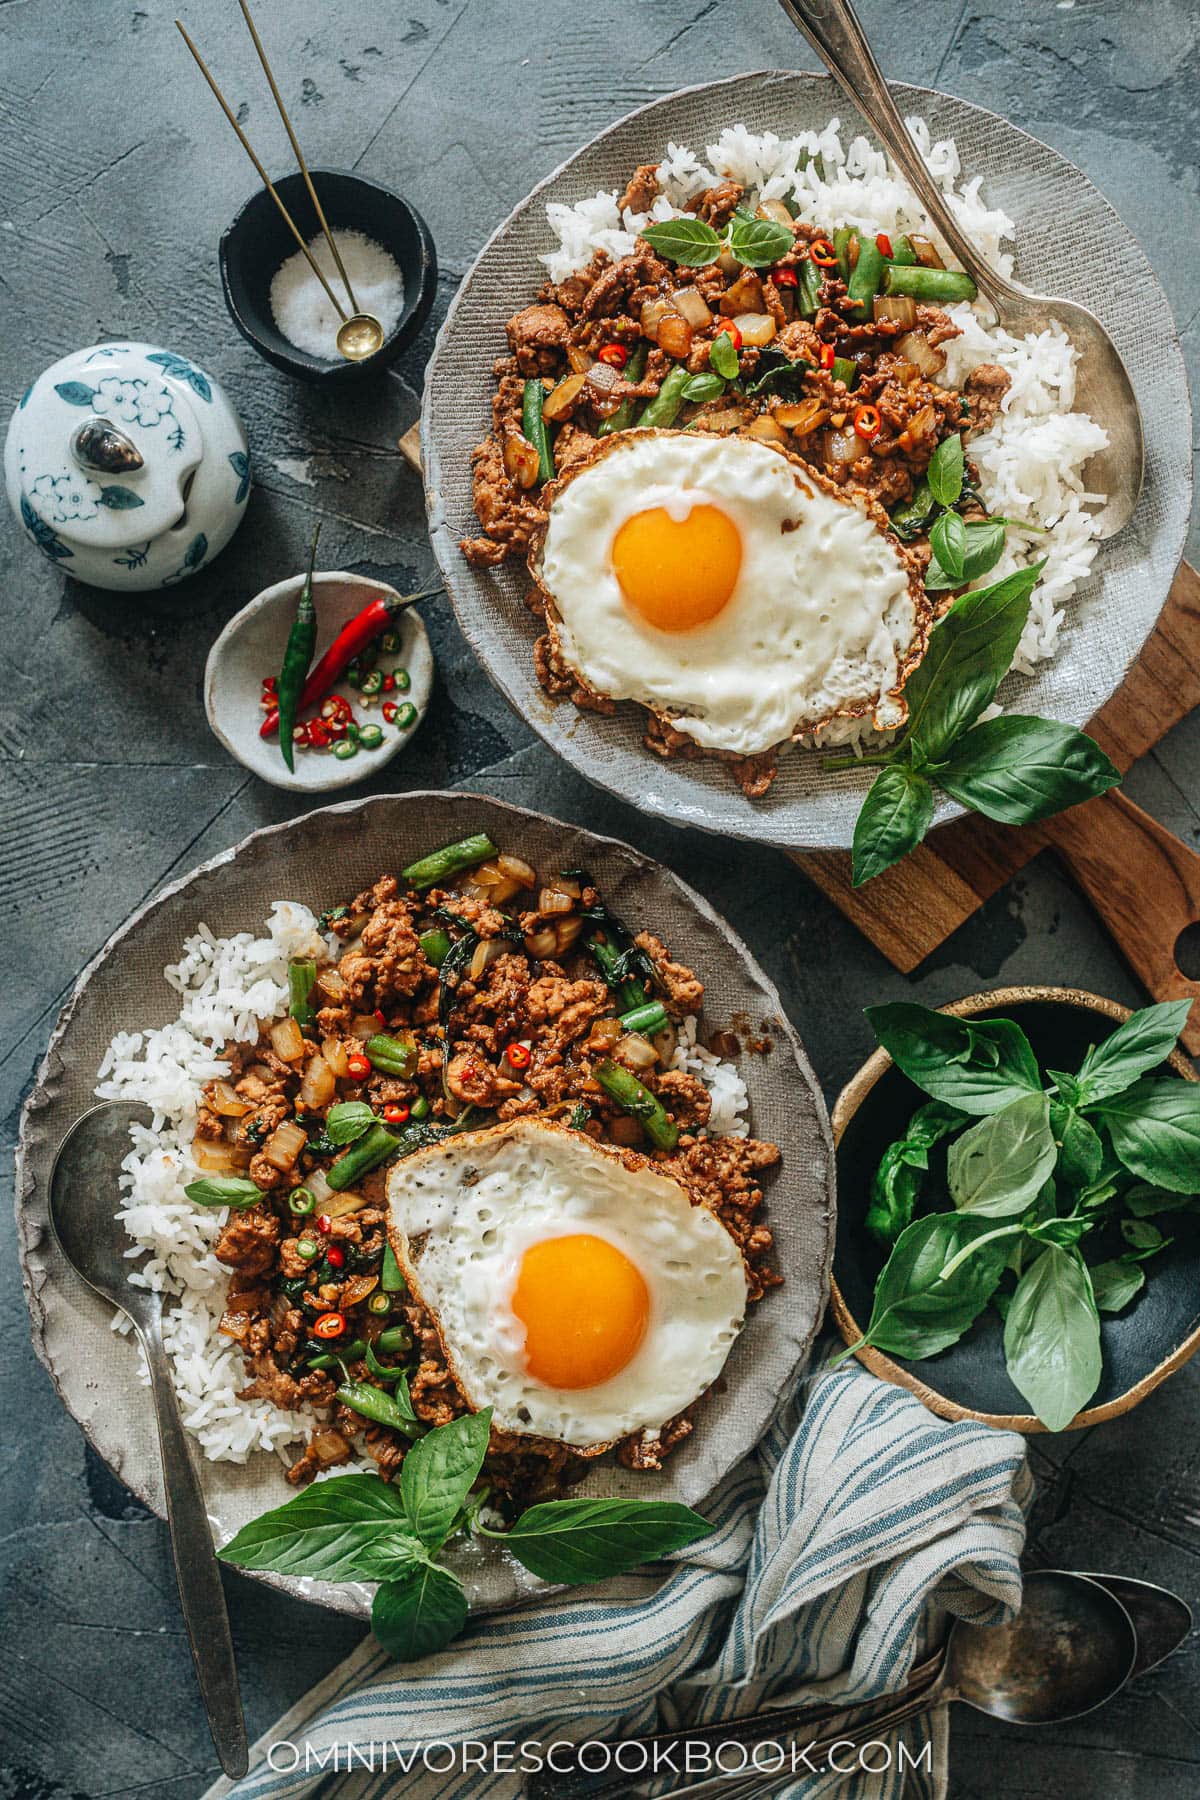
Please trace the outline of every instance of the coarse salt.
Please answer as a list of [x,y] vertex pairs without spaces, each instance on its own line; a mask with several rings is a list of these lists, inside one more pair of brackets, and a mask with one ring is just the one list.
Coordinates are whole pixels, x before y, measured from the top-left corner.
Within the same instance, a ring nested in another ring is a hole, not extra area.
[[[335,338],[341,319],[302,251],[298,250],[281,265],[271,282],[270,305],[276,327],[294,347],[331,362],[339,360]],[[395,328],[404,304],[404,286],[401,270],[388,251],[359,231],[334,229],[332,233],[360,310],[377,317],[386,336]],[[319,234],[309,242],[308,249],[340,300],[346,289],[323,235]],[[353,310],[347,295],[344,300],[347,313]]]

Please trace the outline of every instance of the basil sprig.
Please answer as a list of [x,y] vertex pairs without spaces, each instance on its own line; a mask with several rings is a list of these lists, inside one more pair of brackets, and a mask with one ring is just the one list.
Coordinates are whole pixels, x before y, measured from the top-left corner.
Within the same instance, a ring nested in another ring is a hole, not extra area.
[[[1172,1242],[1154,1221],[1159,1214],[1200,1210],[1200,1085],[1157,1073],[1186,1023],[1190,1002],[1178,1001],[1143,1008],[1088,1052],[1077,1072],[1040,1069],[1027,1036],[1013,1020],[961,1020],[908,1002],[867,1009],[877,1037],[903,1073],[933,1099],[915,1112],[903,1136],[885,1150],[874,1179],[865,1228],[889,1248],[862,1343],[905,1357],[931,1357],[956,1342],[992,1302],[1004,1317],[1004,1347],[1009,1376],[1046,1427],[1061,1430],[1092,1399],[1101,1378],[1100,1313],[1122,1311],[1146,1285],[1145,1263]],[[946,1147],[934,1168],[930,1153],[945,1139]],[[931,1196],[935,1210],[912,1217]]]
[[248,1178],[228,1176],[208,1176],[186,1185],[184,1191],[189,1199],[198,1205],[242,1209],[261,1201],[263,1194],[257,1184]]
[[372,1608],[372,1628],[380,1644],[399,1661],[413,1661],[441,1648],[461,1632],[469,1610],[460,1580],[437,1559],[448,1540],[465,1529],[499,1540],[531,1573],[556,1582],[588,1583],[628,1570],[710,1535],[711,1525],[692,1510],[677,1503],[603,1499],[544,1502],[526,1510],[507,1531],[494,1530],[478,1517],[487,1489],[474,1493],[490,1440],[490,1407],[429,1430],[407,1450],[398,1482],[385,1482],[375,1475],[350,1474],[316,1483],[242,1528],[220,1554],[231,1565],[337,1581],[362,1580],[379,1582]]
[[936,786],[964,805],[1004,824],[1028,824],[1098,795],[1120,782],[1121,774],[1091,737],[1069,725],[1012,714],[975,724],[1009,670],[1027,619],[1032,591],[1044,564],[1040,561],[983,588],[962,593],[932,631],[925,655],[907,683],[908,724],[895,746],[872,757],[833,759],[826,769],[844,769],[864,762],[882,765],[856,820],[853,842],[853,882],[858,887],[887,869],[921,843],[932,821]]
[[770,220],[735,215],[722,233],[701,220],[691,217],[672,218],[645,226],[641,234],[657,255],[677,264],[693,267],[702,267],[713,263],[727,248],[742,266],[757,268],[769,267],[794,248],[795,234],[785,226]]

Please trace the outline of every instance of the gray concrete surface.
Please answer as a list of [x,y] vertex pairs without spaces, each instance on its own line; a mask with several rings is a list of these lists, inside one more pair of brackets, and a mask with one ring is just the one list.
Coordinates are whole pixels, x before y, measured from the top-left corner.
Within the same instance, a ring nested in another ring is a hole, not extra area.
[[[261,585],[296,568],[316,514],[324,517],[323,560],[406,583],[430,569],[417,481],[390,453],[402,394],[328,401],[272,372],[232,331],[219,294],[215,241],[254,180],[181,51],[166,0],[0,0],[0,364],[4,415],[36,371],[72,347],[110,334],[152,337],[193,354],[227,382],[248,424],[258,475],[243,532],[213,568],[166,599],[120,601],[67,583],[11,528],[0,532],[5,668],[0,683],[0,907],[6,925],[0,1111],[6,1147],[59,1004],[81,966],[138,902],[195,862],[297,808],[229,762],[207,731],[199,693],[203,658],[221,623]],[[259,11],[311,160],[371,173],[411,194],[435,231],[443,270],[437,315],[400,370],[414,391],[446,303],[480,242],[532,182],[605,123],[669,88],[758,65],[813,66],[772,0],[591,0],[542,9],[513,0],[274,0]],[[0,1566],[5,1652],[0,1661],[0,1800],[194,1800],[215,1772],[176,1607],[165,1532],[92,1457],[32,1356],[9,1226],[0,1224],[0,1348],[6,1405],[0,1443]],[[441,603],[426,609],[440,670],[434,714],[382,786],[475,785],[626,836],[681,871],[735,921],[779,984],[830,1095],[868,1049],[863,1003],[912,993],[931,1003],[1002,982],[1063,978],[1133,1002],[1138,991],[1092,914],[1051,860],[1037,862],[910,981],[896,975],[782,857],[657,826],[558,767],[490,687]],[[1196,7],[1188,0],[995,0],[985,11],[972,0],[861,1],[886,70],[998,109],[1082,164],[1137,233],[1168,289],[1193,367],[1197,351]],[[1041,1490],[1029,1549],[1033,1561],[1146,1575],[1200,1601],[1200,1365],[1192,1365],[1121,1422],[1031,1446]],[[1106,1712],[1060,1730],[1020,1734],[963,1712],[954,1725],[951,1790],[959,1796],[1055,1794],[1166,1800],[1200,1791],[1196,1642]],[[251,1730],[261,1730],[356,1641],[356,1628],[232,1576],[228,1584]],[[286,147],[231,0],[190,0],[186,17],[272,167],[287,167]],[[1200,721],[1191,720],[1133,774],[1127,791],[1191,843],[1199,836]]]

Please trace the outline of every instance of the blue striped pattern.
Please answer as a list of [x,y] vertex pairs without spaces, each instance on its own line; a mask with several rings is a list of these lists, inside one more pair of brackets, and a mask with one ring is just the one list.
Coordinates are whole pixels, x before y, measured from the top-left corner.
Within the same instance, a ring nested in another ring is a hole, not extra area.
[[[273,1772],[264,1762],[268,1745],[286,1740],[315,1749],[384,1743],[612,1738],[685,1722],[719,1722],[771,1704],[866,1699],[897,1688],[923,1651],[931,1620],[946,1612],[984,1623],[1008,1617],[1020,1601],[1019,1562],[1030,1486],[1021,1438],[977,1425],[939,1421],[912,1396],[851,1365],[813,1379],[704,1509],[716,1528],[710,1538],[652,1574],[632,1576],[473,1622],[462,1639],[418,1666],[400,1669],[368,1642],[256,1744],[251,1773],[239,1783],[217,1782],[204,1800],[380,1800],[401,1790],[409,1800],[513,1800],[521,1785],[514,1773],[397,1771]],[[785,1791],[811,1800],[931,1799],[945,1788],[946,1723],[944,1710],[904,1728],[913,1755],[932,1732],[932,1770],[807,1777]]]

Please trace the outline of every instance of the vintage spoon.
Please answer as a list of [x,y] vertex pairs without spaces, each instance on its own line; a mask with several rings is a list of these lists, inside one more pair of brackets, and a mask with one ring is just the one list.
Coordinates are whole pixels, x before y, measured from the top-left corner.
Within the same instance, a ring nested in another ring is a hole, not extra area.
[[[1152,1647],[1141,1652],[1131,1619],[1113,1592],[1096,1579],[1066,1571],[1035,1571],[1025,1574],[1023,1609],[1008,1627],[978,1626],[956,1620],[941,1648],[916,1668],[902,1690],[857,1704],[778,1709],[710,1725],[622,1740],[621,1748],[657,1749],[694,1743],[743,1745],[749,1754],[756,1745],[803,1746],[815,1768],[830,1746],[864,1742],[929,1708],[956,1699],[1017,1724],[1052,1723],[1072,1718],[1108,1702],[1133,1674],[1152,1666],[1179,1644],[1190,1625],[1190,1613],[1173,1595],[1137,1582],[1131,1586],[1149,1590],[1141,1599]],[[623,1769],[569,1770],[556,1758],[556,1773],[532,1774],[525,1787],[530,1800],[575,1800],[642,1791],[627,1753]],[[769,1767],[739,1780],[727,1762],[725,1774],[663,1790],[663,1800],[697,1800],[710,1795],[726,1800],[747,1800],[770,1791],[777,1777]],[[837,1720],[834,1736],[821,1739],[816,1728]]]
[[805,34],[911,186],[936,227],[1006,328],[1018,336],[1043,329],[1052,322],[1061,325],[1078,350],[1076,406],[1090,414],[1108,435],[1109,444],[1088,463],[1088,487],[1108,495],[1108,505],[1098,517],[1098,537],[1111,537],[1124,527],[1135,509],[1143,481],[1144,443],[1138,402],[1123,360],[1101,323],[1087,308],[1065,298],[1041,296],[997,275],[963,232],[902,119],[849,0],[779,0],[786,13]]
[[129,1285],[129,1240],[115,1216],[119,1164],[128,1153],[131,1123],[151,1124],[151,1109],[137,1103],[111,1102],[92,1108],[75,1122],[59,1146],[51,1180],[50,1217],[57,1243],[80,1278],[107,1302],[126,1313],[138,1334],[150,1374],[163,1467],[164,1486],[179,1595],[196,1674],[221,1767],[230,1778],[240,1778],[248,1769],[248,1746],[227,1611],[203,1497],[179,1414],[162,1329],[163,1300],[159,1294]]

